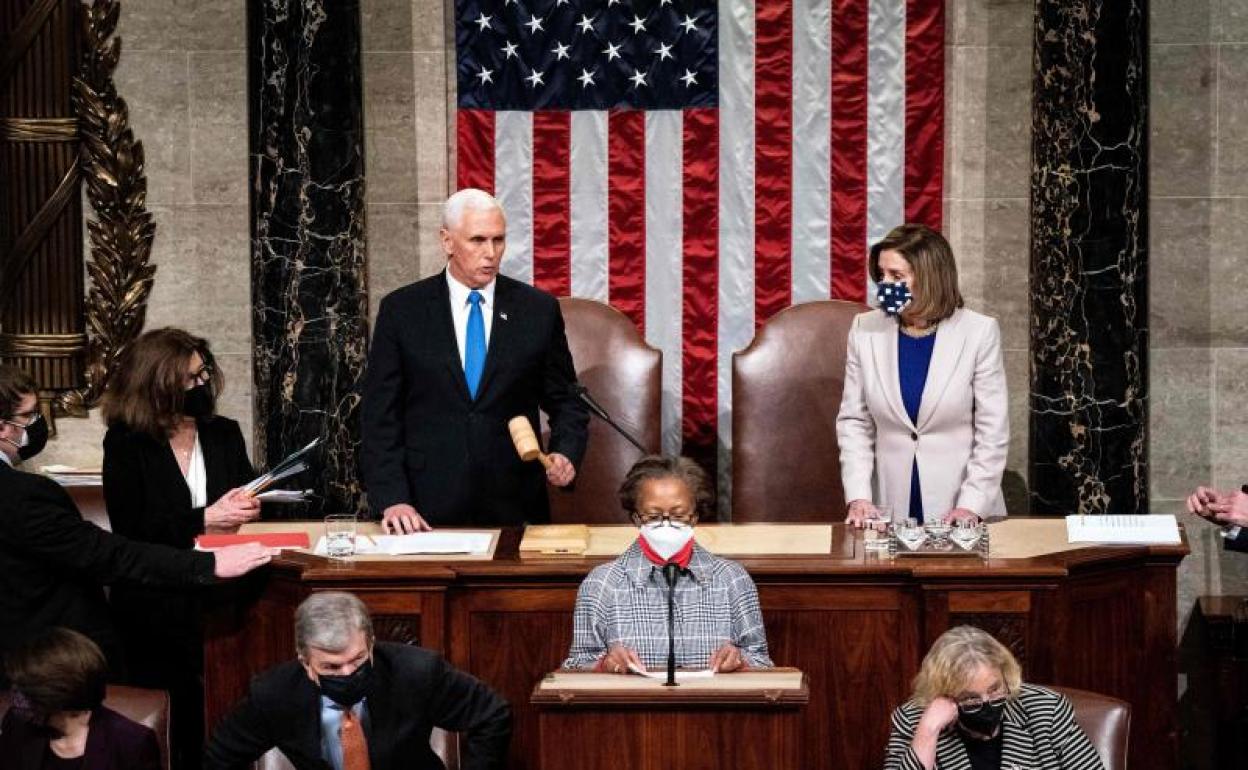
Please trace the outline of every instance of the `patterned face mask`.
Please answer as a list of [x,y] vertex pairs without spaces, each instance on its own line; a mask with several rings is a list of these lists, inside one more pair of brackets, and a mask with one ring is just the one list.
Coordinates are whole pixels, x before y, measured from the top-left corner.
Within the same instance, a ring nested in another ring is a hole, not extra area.
[[877,284],[877,299],[881,310],[891,317],[896,317],[909,305],[912,299],[912,293],[905,281],[893,282],[882,281]]

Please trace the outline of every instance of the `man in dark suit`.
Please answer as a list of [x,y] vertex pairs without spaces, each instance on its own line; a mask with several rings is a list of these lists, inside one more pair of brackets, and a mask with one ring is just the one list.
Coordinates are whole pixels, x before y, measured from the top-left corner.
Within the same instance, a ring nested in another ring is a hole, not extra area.
[[1237,490],[1219,490],[1211,487],[1201,486],[1187,499],[1188,511],[1222,527],[1225,549],[1248,553],[1248,484]]
[[[433,525],[503,525],[549,520],[545,481],[562,487],[572,482],[586,447],[588,412],[570,387],[576,377],[558,302],[550,295],[497,273],[505,246],[506,221],[497,200],[483,191],[466,188],[449,197],[439,238],[448,260],[446,271],[393,292],[381,302],[363,391],[361,468],[373,510],[382,512],[386,529],[405,532],[429,529]],[[539,464],[521,462],[506,427],[509,420],[522,414],[537,429],[539,407],[550,417],[549,467],[544,477]]]
[[295,635],[298,660],[285,663],[255,677],[245,700],[217,726],[205,751],[205,770],[243,770],[272,748],[278,748],[298,770],[391,770],[442,770],[443,765],[429,744],[433,726],[460,733],[460,767],[466,770],[504,768],[510,735],[510,712],[507,703],[482,682],[450,666],[437,654],[417,647],[383,642],[374,644],[371,621],[364,604],[350,593],[328,592],[311,595],[296,609]]
[[38,413],[35,382],[19,368],[0,364],[0,654],[48,627],[62,626],[84,633],[103,649],[116,674],[121,671],[123,658],[105,601],[102,584],[124,582],[157,585],[207,585],[219,578],[237,577],[271,560],[269,550],[253,543],[206,553],[135,542],[109,533],[85,521],[66,492],[56,482],[44,476],[17,470],[15,465],[36,455],[47,441],[47,426]]

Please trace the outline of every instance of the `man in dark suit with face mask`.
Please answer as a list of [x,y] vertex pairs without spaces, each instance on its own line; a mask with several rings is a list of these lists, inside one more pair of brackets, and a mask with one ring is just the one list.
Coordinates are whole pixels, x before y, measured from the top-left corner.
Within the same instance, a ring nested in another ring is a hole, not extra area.
[[275,747],[299,770],[443,770],[443,764],[429,745],[433,727],[460,733],[460,767],[466,770],[504,768],[510,735],[510,713],[507,703],[482,682],[450,666],[437,654],[418,647],[374,641],[370,616],[362,602],[349,593],[325,592],[312,595],[295,612],[295,635],[298,660],[284,663],[256,677],[245,700],[218,725],[205,751],[205,770],[242,770]]
[[0,364],[0,654],[48,627],[61,626],[76,630],[94,640],[104,651],[116,676],[121,672],[123,658],[102,589],[104,584],[123,582],[156,585],[210,585],[218,578],[237,577],[271,560],[269,550],[253,543],[206,553],[137,542],[109,533],[84,520],[67,493],[55,482],[44,476],[19,470],[15,466],[34,457],[43,449],[48,437],[47,424],[39,414],[36,383],[18,367]]

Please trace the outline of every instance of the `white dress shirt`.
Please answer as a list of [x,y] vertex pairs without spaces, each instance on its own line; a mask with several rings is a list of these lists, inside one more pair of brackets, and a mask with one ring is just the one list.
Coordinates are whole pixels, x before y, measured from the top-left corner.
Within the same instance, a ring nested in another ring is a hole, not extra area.
[[[474,290],[452,277],[449,267],[445,272],[450,294],[450,302],[454,328],[461,367],[464,366],[467,325],[471,308],[468,295]],[[493,313],[493,302],[496,280],[492,280],[485,286],[477,291],[482,295],[481,308],[483,315],[485,338],[487,350],[491,334]]]
[[190,494],[192,508],[203,508],[207,506],[206,477],[206,468],[198,433],[197,431],[185,478]]

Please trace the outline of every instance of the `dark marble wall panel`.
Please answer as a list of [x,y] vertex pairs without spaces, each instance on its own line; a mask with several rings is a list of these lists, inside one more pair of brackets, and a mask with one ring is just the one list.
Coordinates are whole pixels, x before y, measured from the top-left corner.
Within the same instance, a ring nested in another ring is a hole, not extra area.
[[269,466],[317,435],[326,443],[314,469],[303,478],[321,497],[309,508],[291,506],[280,512],[295,516],[318,516],[324,513],[365,510],[356,461],[358,441],[357,386],[365,366],[367,305],[364,240],[364,136],[360,55],[360,9],[356,0],[259,0],[248,4],[253,336],[253,363],[257,461]]
[[1147,0],[1038,0],[1036,5],[1033,72],[1031,222],[1031,350],[1030,481],[1033,513],[1147,513],[1148,344],[1147,261]]

